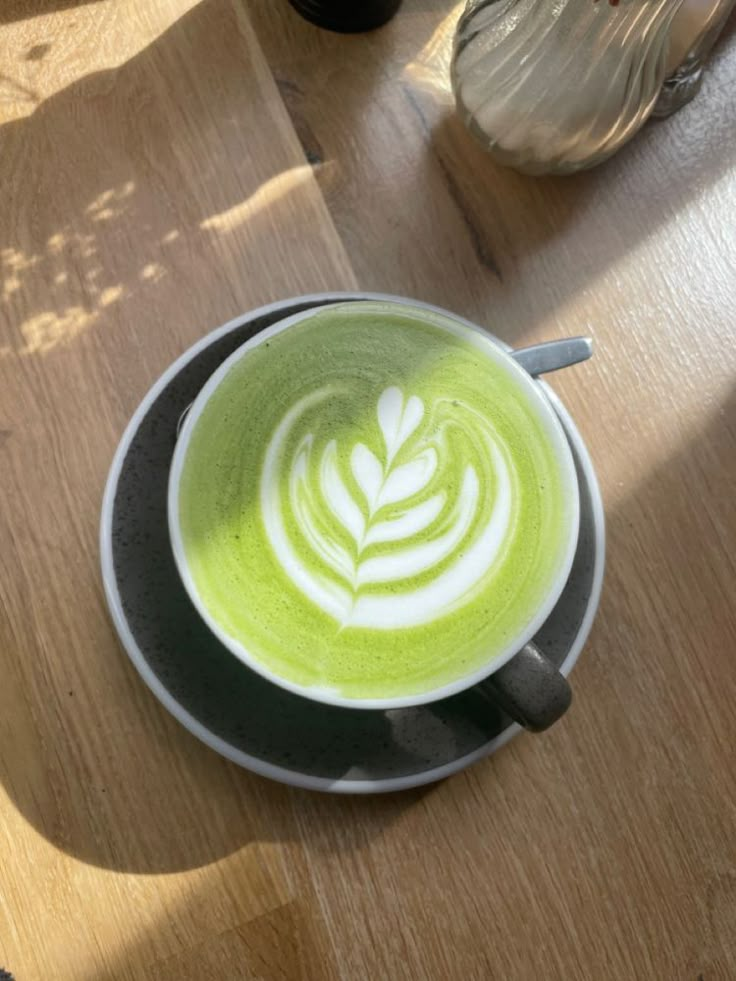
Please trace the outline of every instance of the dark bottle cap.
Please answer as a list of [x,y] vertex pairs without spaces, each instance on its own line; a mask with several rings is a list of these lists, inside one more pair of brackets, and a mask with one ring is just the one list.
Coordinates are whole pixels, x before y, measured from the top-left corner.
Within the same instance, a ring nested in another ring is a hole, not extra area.
[[291,6],[309,21],[323,28],[344,33],[354,33],[372,30],[379,27],[392,18],[401,4],[402,0],[289,0]]

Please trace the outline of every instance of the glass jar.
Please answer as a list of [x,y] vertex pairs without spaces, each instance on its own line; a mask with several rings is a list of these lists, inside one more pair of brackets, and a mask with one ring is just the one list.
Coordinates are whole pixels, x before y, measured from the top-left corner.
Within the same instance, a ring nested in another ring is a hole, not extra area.
[[529,173],[568,173],[595,165],[610,156],[639,129],[650,115],[668,115],[693,97],[699,88],[704,61],[735,4],[736,0],[469,0],[456,31],[452,65],[453,87],[460,116],[488,150],[506,164]]

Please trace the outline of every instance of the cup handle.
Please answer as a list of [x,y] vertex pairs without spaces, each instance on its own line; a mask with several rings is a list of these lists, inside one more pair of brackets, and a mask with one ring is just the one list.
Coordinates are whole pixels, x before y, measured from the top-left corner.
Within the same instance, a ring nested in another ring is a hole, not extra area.
[[529,642],[514,657],[490,676],[483,685],[501,709],[520,725],[533,732],[543,731],[559,719],[569,708],[572,698],[572,691],[566,679],[544,655],[535,644]]

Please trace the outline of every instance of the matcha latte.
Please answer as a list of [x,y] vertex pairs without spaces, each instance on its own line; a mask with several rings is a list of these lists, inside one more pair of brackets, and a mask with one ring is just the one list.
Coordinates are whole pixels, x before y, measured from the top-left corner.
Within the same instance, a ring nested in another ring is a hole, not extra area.
[[323,701],[367,707],[415,703],[459,691],[495,670],[523,645],[548,615],[568,575],[577,536],[578,500],[573,460],[558,421],[534,382],[481,332],[435,312],[394,302],[348,302],[297,315],[256,336],[222,365],[197,398],[177,444],[170,483],[169,516],[174,553],[186,587],[202,615],[224,643],[254,669],[290,689]]

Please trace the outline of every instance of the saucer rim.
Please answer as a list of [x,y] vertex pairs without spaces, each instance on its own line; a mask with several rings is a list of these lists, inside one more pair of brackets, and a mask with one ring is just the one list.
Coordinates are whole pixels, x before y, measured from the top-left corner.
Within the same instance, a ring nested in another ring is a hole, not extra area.
[[[100,560],[105,597],[114,627],[125,651],[144,682],[167,710],[198,739],[231,762],[281,783],[306,789],[345,794],[366,794],[398,791],[436,782],[464,769],[503,746],[522,730],[513,722],[494,738],[471,752],[448,763],[404,776],[372,780],[317,777],[269,763],[234,747],[194,718],[171,694],[149,665],[133,636],[123,609],[113,563],[112,519],[115,496],[122,467],[132,440],[151,406],[165,388],[195,356],[237,327],[275,312],[291,309],[300,304],[330,304],[354,300],[377,300],[408,304],[452,317],[476,329],[478,325],[438,306],[406,297],[363,291],[331,291],[296,296],[266,304],[241,314],[203,336],[180,355],[156,380],[143,397],[129,421],[117,446],[105,485],[100,520]],[[594,525],[594,560],[592,582],[585,615],[560,669],[565,677],[571,672],[589,635],[600,600],[605,562],[605,522],[600,490],[590,454],[569,412],[548,384],[538,379],[561,423],[566,435],[575,445],[589,487]],[[490,337],[506,351],[514,350],[488,330]]]

